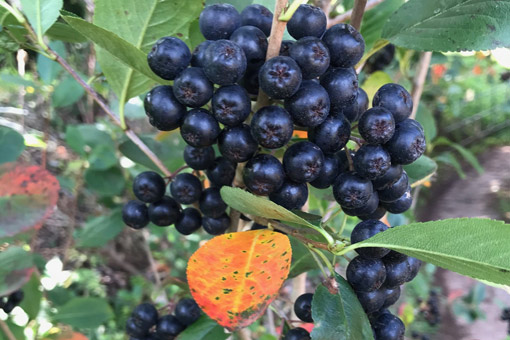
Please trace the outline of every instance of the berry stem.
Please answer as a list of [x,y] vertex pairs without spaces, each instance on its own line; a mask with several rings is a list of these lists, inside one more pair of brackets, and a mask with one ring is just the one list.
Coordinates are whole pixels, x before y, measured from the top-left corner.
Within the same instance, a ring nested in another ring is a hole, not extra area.
[[327,279],[328,275],[326,272],[322,263],[319,259],[316,253],[313,249],[312,247],[308,247],[308,249],[310,252],[312,256],[317,264],[318,267],[321,271],[325,279],[326,277]]
[[428,71],[429,66],[431,61],[432,52],[423,52],[420,59],[418,66],[417,65],[416,75],[413,81],[413,86],[411,91],[413,103],[413,109],[410,118],[415,120],[416,114],[418,109],[421,96],[423,91],[424,85]]
[[350,152],[348,148],[345,148],[345,151],[346,155],[349,165],[349,171],[354,171],[353,162]]
[[[329,260],[322,251],[319,250],[312,246],[308,245],[308,246],[311,251],[316,253],[322,260],[327,267],[330,272],[330,275],[333,275],[334,271],[335,272],[333,267],[330,261]],[[329,277],[327,276],[329,275],[325,275],[325,278]]]
[[339,238],[342,238],[342,235],[346,225],[348,217],[348,215],[344,213],[343,220],[342,218],[342,223],[337,234]]
[[287,10],[283,12],[282,13],[278,19],[279,21],[283,21],[288,22],[291,18],[300,5],[303,4],[307,3],[307,0],[294,0]]
[[164,177],[170,181],[170,182],[174,180],[177,175],[182,171],[190,167],[187,165],[183,165],[177,169],[168,176]]
[[350,24],[357,30],[360,31],[361,24],[362,20],[365,10],[367,2],[367,0],[355,0],[353,8],[352,13]]
[[360,148],[365,142],[363,139],[353,136],[350,136],[350,140],[354,141]]

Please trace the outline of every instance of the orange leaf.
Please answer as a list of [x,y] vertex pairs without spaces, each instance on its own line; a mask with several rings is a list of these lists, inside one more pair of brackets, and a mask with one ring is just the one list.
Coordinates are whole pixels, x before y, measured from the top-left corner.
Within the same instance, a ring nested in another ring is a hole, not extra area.
[[84,335],[80,333],[76,332],[65,332],[58,337],[58,340],[88,340],[88,338]]
[[269,304],[277,297],[279,289],[288,275],[290,266],[292,252],[288,236],[269,230],[250,231],[233,233],[217,236],[206,243],[193,254],[188,261],[187,276],[190,289],[194,299],[205,313],[220,324],[230,330],[234,330],[248,326],[262,315]]

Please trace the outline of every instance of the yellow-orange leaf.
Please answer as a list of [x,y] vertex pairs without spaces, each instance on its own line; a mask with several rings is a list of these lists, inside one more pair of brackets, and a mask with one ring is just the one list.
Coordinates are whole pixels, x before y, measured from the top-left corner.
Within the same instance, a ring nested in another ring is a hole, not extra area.
[[58,340],[88,340],[88,338],[84,335],[80,333],[76,332],[63,332],[58,338]]
[[292,252],[288,236],[266,229],[220,235],[210,240],[195,252],[188,261],[187,278],[193,298],[207,315],[229,330],[234,330],[248,326],[262,315],[267,307],[276,297],[283,282],[288,276]]

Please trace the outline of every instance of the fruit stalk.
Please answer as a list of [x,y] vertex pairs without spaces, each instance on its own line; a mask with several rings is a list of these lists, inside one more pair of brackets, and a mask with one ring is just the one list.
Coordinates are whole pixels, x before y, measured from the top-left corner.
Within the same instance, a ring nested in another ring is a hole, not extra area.
[[360,29],[361,23],[366,6],[367,2],[367,0],[356,0],[353,7],[351,19],[350,24],[359,31]]
[[415,120],[416,114],[418,109],[421,96],[423,91],[424,85],[428,71],[431,60],[432,52],[424,52],[421,56],[419,63],[417,67],[416,75],[413,81],[413,85],[411,95],[414,103],[412,112],[410,118]]

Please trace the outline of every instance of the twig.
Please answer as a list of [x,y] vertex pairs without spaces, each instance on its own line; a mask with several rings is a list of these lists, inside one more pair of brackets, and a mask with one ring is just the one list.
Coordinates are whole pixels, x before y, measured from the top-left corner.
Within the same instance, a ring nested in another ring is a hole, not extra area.
[[410,118],[413,119],[415,118],[418,109],[421,96],[423,92],[424,85],[428,71],[432,56],[432,52],[423,52],[419,61],[413,82],[412,95],[413,105],[413,109]]
[[4,321],[0,319],[0,328],[1,328],[3,332],[6,336],[8,340],[16,340],[16,338],[5,322],[6,321]]
[[354,5],[352,12],[350,24],[357,30],[359,31],[361,26],[362,19],[364,14],[367,2],[367,0],[355,0]]
[[239,337],[242,340],[251,340],[251,333],[249,329],[247,328],[241,328],[243,329],[239,329],[236,333]]
[[349,139],[353,141],[360,147],[366,142],[362,139],[351,135]]
[[144,240],[144,248],[152,270],[154,276],[155,282],[157,289],[161,288],[161,279],[153,256],[149,246],[149,233],[147,229],[145,228],[142,232],[142,233]]
[[132,265],[127,261],[119,256],[114,250],[109,247],[104,247],[102,251],[105,255],[106,255],[118,265],[128,272],[132,274],[133,275],[145,276],[144,274],[140,272],[137,268]]
[[[328,25],[326,26],[330,27],[337,24],[342,23],[350,19],[353,15],[353,10],[350,10],[328,21]],[[377,5],[383,2],[385,0],[371,0],[367,2],[366,3],[366,5],[365,10],[369,10],[376,6]]]
[[230,215],[229,213],[230,221],[230,232],[238,232],[240,228],[240,212],[235,209],[231,208],[230,209]]

